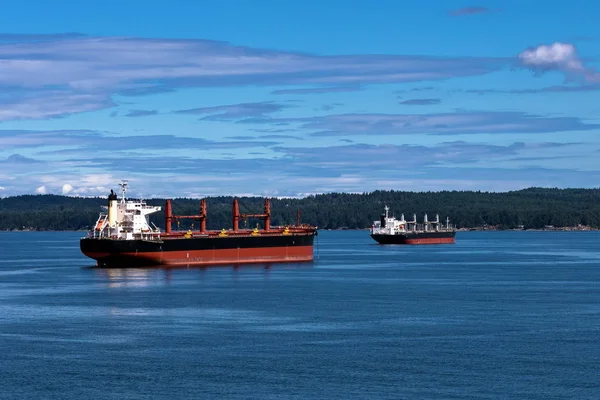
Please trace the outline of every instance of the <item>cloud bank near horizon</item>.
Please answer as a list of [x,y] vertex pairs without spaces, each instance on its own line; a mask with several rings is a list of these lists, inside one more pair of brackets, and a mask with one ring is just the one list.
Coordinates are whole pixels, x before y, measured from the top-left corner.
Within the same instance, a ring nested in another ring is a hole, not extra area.
[[[251,157],[228,159],[205,156],[182,156],[168,155],[156,157],[139,153],[132,157],[123,157],[116,147],[105,152],[81,157],[82,151],[67,152],[60,159],[54,159],[56,154],[38,149],[38,158],[28,157],[15,153],[0,162],[2,168],[3,196],[19,193],[24,185],[37,192],[76,195],[103,195],[121,179],[131,179],[136,191],[145,197],[171,197],[180,196],[197,197],[211,195],[263,195],[299,197],[311,194],[336,191],[353,191],[358,192],[393,188],[397,190],[493,190],[501,189],[508,190],[531,186],[555,186],[552,179],[559,177],[575,182],[600,178],[600,174],[594,171],[579,171],[536,167],[539,156],[550,161],[564,158],[564,150],[572,149],[576,151],[585,145],[580,143],[537,142],[533,143],[515,141],[508,145],[494,145],[461,141],[451,141],[433,145],[411,145],[348,143],[325,147],[272,145],[269,156],[261,154]],[[481,167],[482,160],[496,165],[496,169]],[[529,175],[532,170],[541,178],[536,184]],[[523,168],[510,167],[516,160]],[[97,135],[93,141],[103,140],[103,135]],[[53,146],[55,142],[49,139],[48,146]],[[464,175],[455,175],[460,170]],[[132,150],[124,147],[123,152]]]

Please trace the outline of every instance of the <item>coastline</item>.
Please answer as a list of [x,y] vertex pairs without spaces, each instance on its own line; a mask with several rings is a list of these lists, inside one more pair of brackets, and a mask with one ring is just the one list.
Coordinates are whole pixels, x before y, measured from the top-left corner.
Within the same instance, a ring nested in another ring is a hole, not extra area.
[[[479,232],[498,231],[534,231],[557,232],[572,232],[595,231],[599,231],[600,228],[586,226],[576,227],[563,227],[541,228],[514,228],[486,227],[480,226],[482,227],[462,228],[457,228],[456,232],[466,232],[475,231]],[[368,231],[372,228],[321,228],[318,230],[329,231]]]
[[[475,231],[479,232],[498,231],[529,231],[560,232],[574,232],[599,231],[600,228],[581,225],[582,226],[560,227],[549,226],[542,228],[505,228],[493,226],[482,226],[466,228],[457,228],[456,232],[466,232]],[[83,233],[90,231],[86,229],[40,229],[33,227],[29,227],[22,229],[10,229],[0,230],[0,232],[85,232]],[[339,228],[318,228],[322,231],[370,231],[371,228],[350,228],[343,227]]]

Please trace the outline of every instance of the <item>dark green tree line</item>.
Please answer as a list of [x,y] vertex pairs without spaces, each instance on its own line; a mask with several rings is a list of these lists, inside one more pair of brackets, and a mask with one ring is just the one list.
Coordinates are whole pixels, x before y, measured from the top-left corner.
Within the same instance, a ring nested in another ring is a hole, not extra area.
[[[600,227],[600,189],[553,189],[532,188],[523,190],[499,193],[472,191],[415,192],[391,191],[378,191],[360,194],[336,193],[315,195],[300,199],[272,199],[272,225],[295,224],[297,208],[301,210],[301,221],[327,229],[349,228],[353,229],[370,227],[383,211],[384,205],[388,205],[392,213],[398,217],[403,213],[408,220],[414,212],[420,222],[426,212],[432,220],[437,212],[443,221],[448,216],[452,223],[465,228],[487,225],[496,225],[502,228],[515,228],[522,225],[526,228],[541,228],[549,224],[557,227],[574,226],[579,224]],[[107,204],[106,198],[85,198],[51,195],[24,195],[0,199],[0,230],[11,230],[27,228],[43,230],[77,230],[92,228],[102,207]],[[232,197],[207,197],[208,217],[207,224],[209,229],[231,228],[231,209]],[[199,209],[199,199],[177,198],[172,201],[174,214],[186,215],[197,214]],[[264,204],[264,197],[240,197],[239,201],[241,213],[262,213]],[[164,215],[162,211],[151,216],[151,221],[164,230]],[[178,228],[198,227],[198,221],[183,220]],[[241,227],[255,227],[258,220],[241,221]],[[148,204],[164,206],[164,199],[147,199]]]

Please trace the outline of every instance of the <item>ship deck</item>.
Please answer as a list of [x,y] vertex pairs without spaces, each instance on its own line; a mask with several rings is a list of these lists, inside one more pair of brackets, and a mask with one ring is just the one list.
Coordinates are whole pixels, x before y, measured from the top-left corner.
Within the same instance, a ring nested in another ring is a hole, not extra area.
[[190,236],[194,238],[207,238],[230,237],[245,237],[268,236],[283,236],[288,235],[292,236],[305,235],[313,235],[317,233],[317,229],[313,228],[308,228],[290,227],[286,232],[286,228],[272,228],[269,230],[240,229],[236,231],[230,230],[208,230],[203,232],[201,231],[175,231],[168,233],[163,232],[160,234],[160,238],[165,240],[182,238],[183,237]]

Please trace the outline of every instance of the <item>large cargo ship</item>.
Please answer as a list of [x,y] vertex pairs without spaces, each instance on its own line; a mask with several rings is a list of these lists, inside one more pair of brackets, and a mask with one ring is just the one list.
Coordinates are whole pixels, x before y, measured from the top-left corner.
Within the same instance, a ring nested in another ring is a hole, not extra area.
[[[298,210],[296,225],[286,226],[271,226],[270,200],[266,198],[263,213],[255,214],[243,214],[239,212],[238,200],[234,197],[232,208],[232,228],[213,231],[206,229],[207,213],[206,199],[200,200],[200,211],[198,215],[173,215],[171,200],[165,200],[165,231],[163,232],[155,225],[150,223],[149,215],[161,210],[161,206],[152,206],[141,200],[127,200],[125,196],[127,188],[127,181],[120,182],[122,194],[120,201],[112,190],[108,198],[107,212],[101,212],[93,230],[80,240],[80,248],[83,254],[95,260],[99,267],[169,266],[195,266],[228,264],[308,262],[313,260],[313,242],[317,232],[317,227],[300,223],[300,214]],[[172,223],[184,219],[199,220],[199,230],[172,231]],[[263,219],[263,229],[239,229],[239,222],[248,218]]]
[[371,230],[371,237],[380,244],[450,244],[455,242],[456,227],[449,225],[449,220],[447,217],[445,226],[440,223],[438,214],[435,221],[429,221],[426,213],[422,224],[417,223],[416,216],[414,213],[412,221],[406,221],[403,213],[399,220],[394,217],[389,217],[389,208],[386,204],[384,208],[385,212],[380,217],[380,221],[374,221]]

